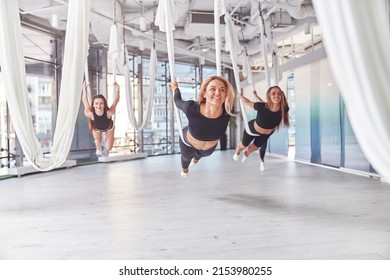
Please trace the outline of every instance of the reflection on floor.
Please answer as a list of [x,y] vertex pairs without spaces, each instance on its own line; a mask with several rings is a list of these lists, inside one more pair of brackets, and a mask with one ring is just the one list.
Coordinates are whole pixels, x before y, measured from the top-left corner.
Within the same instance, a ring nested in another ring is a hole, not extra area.
[[266,170],[260,173],[258,153],[250,157],[244,163],[232,161],[233,150],[217,152],[190,168],[190,177],[185,179],[180,176],[180,155],[151,157],[129,161],[81,166],[44,173],[40,173],[0,181],[0,259],[238,259],[390,259],[390,185],[378,180],[273,157],[266,156]]

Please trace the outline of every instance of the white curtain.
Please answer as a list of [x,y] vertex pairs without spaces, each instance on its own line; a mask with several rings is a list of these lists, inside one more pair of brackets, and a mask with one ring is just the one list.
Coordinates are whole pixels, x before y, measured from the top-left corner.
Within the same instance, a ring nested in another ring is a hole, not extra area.
[[18,1],[0,1],[0,62],[6,96],[13,125],[26,157],[37,170],[46,171],[57,167],[64,163],[69,152],[73,136],[75,124],[80,105],[84,66],[87,55],[89,30],[90,0],[79,1],[75,0],[70,0],[68,6],[68,17],[65,42],[64,61],[62,68],[62,75],[57,120],[50,157],[44,157],[40,144],[36,137],[33,126],[27,92],[25,67],[22,43],[22,33],[18,5]]
[[365,155],[372,165],[381,176],[384,181],[390,182],[390,97],[389,88],[390,66],[390,39],[389,28],[386,13],[385,1],[381,0],[360,1],[352,0],[313,0],[314,7],[323,32],[324,42],[332,70],[345,102],[350,121],[358,141]]

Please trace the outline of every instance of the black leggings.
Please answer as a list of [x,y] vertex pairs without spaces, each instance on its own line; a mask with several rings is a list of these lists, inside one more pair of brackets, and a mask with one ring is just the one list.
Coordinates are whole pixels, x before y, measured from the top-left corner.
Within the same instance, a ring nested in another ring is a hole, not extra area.
[[244,130],[242,139],[242,143],[245,147],[249,146],[252,141],[254,145],[258,148],[260,148],[260,157],[263,161],[265,155],[267,146],[267,142],[269,138],[273,133],[274,131],[272,133],[268,134],[260,134],[255,130],[254,125],[255,120],[252,120],[248,122],[248,123],[251,133],[256,134],[257,134],[257,136],[253,136],[248,134],[244,128]]
[[[192,146],[193,145],[189,146],[184,143],[180,137],[179,138],[179,142],[181,153],[181,164],[183,169],[187,169],[189,166],[193,157],[196,161],[204,157],[210,156],[215,150],[217,146],[217,144],[211,148],[206,150],[200,150]],[[183,128],[183,136],[185,141],[189,144],[188,140],[186,136],[187,136],[188,127],[184,127],[186,128]]]
[[264,161],[265,153],[266,153],[267,143],[268,141],[265,142],[265,143],[261,145],[260,150],[260,158],[263,162]]

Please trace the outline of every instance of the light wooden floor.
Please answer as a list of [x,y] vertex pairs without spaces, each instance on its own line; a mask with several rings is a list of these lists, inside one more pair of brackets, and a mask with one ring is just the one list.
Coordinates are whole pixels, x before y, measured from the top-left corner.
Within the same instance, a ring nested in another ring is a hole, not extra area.
[[244,163],[232,161],[232,151],[217,151],[190,170],[191,177],[187,179],[180,178],[180,155],[153,157],[125,162],[101,163],[14,178],[0,181],[0,259],[190,259],[265,259],[269,260],[286,259],[338,259],[390,259],[390,185],[374,179],[267,156],[266,169],[262,174],[258,169],[258,155],[253,155]]

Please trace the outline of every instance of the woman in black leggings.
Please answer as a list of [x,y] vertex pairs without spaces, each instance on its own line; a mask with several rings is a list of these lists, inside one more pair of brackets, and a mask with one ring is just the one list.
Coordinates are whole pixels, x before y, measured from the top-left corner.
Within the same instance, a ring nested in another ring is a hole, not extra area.
[[237,146],[235,154],[233,155],[233,159],[237,161],[241,151],[245,149],[242,160],[243,163],[251,153],[262,147],[260,155],[261,159],[260,168],[262,172],[264,169],[264,158],[267,141],[271,134],[281,126],[282,121],[285,127],[289,127],[289,118],[288,114],[289,108],[283,91],[277,86],[273,86],[268,89],[266,94],[267,98],[267,102],[262,101],[254,91],[254,93],[260,101],[258,102],[253,102],[241,94],[240,97],[246,105],[257,111],[256,119],[249,121],[248,124],[250,130],[250,134],[244,129],[242,140]]
[[179,141],[181,153],[181,163],[182,167],[181,176],[187,178],[190,164],[196,164],[200,158],[211,155],[214,151],[220,139],[224,136],[232,114],[234,99],[234,91],[230,83],[220,76],[211,76],[204,80],[202,84],[196,101],[191,100],[187,101],[182,100],[180,91],[176,82],[171,82],[171,87],[174,92],[174,100],[176,107],[184,112],[188,120],[188,126],[183,128],[183,134],[184,142],[180,137]]
[[112,119],[115,113],[117,105],[120,99],[120,89],[119,85],[115,81],[114,85],[116,93],[111,107],[108,107],[107,101],[105,97],[99,94],[94,96],[93,97],[90,105],[87,96],[87,87],[90,85],[84,80],[83,89],[82,101],[84,105],[84,113],[88,120],[89,130],[92,134],[95,140],[96,150],[96,155],[101,157],[102,153],[102,137],[103,131],[105,134],[105,140],[106,156],[112,148],[114,143],[114,136],[115,128],[114,123]]

